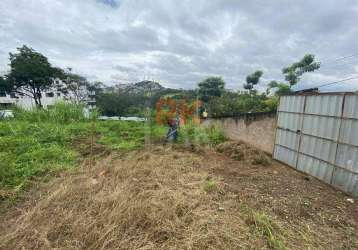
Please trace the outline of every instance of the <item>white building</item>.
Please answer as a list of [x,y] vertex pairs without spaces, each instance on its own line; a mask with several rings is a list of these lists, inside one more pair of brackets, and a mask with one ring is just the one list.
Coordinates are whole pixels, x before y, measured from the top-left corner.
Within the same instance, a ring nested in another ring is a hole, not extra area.
[[[78,96],[72,93],[64,94],[54,89],[53,90],[49,90],[43,93],[41,100],[42,106],[45,108],[49,108],[57,102],[63,101],[68,102],[79,103],[83,103],[90,107],[94,107],[95,105],[94,93],[87,90],[82,90],[87,94],[83,95],[82,93],[80,101],[78,100]],[[16,105],[25,109],[30,109],[36,106],[34,99],[27,96],[22,96],[4,93],[5,92],[0,92],[0,109],[6,109],[12,106],[12,105]]]

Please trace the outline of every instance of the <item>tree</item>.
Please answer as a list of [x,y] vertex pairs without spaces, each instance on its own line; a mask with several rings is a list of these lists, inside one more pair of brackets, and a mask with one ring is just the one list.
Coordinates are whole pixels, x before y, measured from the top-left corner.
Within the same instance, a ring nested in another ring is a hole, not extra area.
[[288,84],[280,82],[275,81],[271,81],[268,85],[268,86],[267,92],[271,92],[269,91],[274,88],[276,89],[275,94],[278,95],[283,95],[288,94],[292,92],[291,89],[295,84],[297,84],[303,74],[307,72],[312,72],[320,68],[320,64],[319,62],[315,62],[315,56],[311,54],[307,54],[298,62],[294,63],[291,65],[287,67],[282,69],[282,73],[284,74],[286,82],[288,80]]
[[225,83],[221,77],[210,77],[203,80],[204,81],[198,83],[198,88],[199,86],[198,93],[199,95],[201,100],[205,102],[209,101],[212,97],[220,97],[222,94],[224,90]]
[[300,76],[307,72],[312,72],[320,68],[320,64],[319,62],[315,62],[315,56],[311,54],[307,54],[298,62],[294,63],[291,65],[287,67],[282,69],[282,72],[285,76],[285,80],[289,82],[290,86],[290,88],[294,85],[300,80]]
[[117,115],[121,116],[128,115],[140,115],[144,112],[145,108],[145,104],[146,98],[143,94],[136,94],[117,92],[113,92],[109,93],[100,93],[96,95],[96,104],[102,113],[102,114],[112,116]]
[[259,81],[263,74],[263,72],[258,70],[258,71],[255,72],[251,74],[246,77],[246,83],[243,87],[251,92],[254,87],[254,85],[258,84]]
[[66,99],[73,102],[73,103],[78,104],[83,102],[87,100],[90,93],[89,86],[90,88],[90,83],[88,82],[86,78],[80,75],[73,73],[71,68],[68,68],[67,71],[63,71],[61,75],[62,84],[61,82],[61,84],[57,86],[59,91],[60,91],[64,94]]
[[96,82],[89,83],[88,86],[88,90],[91,92],[100,93],[103,91],[104,85],[103,83],[99,81],[94,81]]
[[45,56],[24,45],[20,48],[17,48],[18,53],[9,53],[10,57],[10,72],[5,76],[6,80],[6,90],[22,96],[27,96],[33,99],[37,107],[42,107],[41,100],[43,91],[44,91],[52,87],[57,77],[61,74],[61,70],[58,68],[52,67],[48,60]]
[[253,112],[263,112],[272,111],[276,109],[277,97],[269,98],[264,94],[251,95],[247,93],[234,92],[224,91],[221,97],[214,97],[205,105],[211,117],[234,117],[244,113]]
[[271,81],[268,85],[268,87],[267,92],[271,92],[269,91],[274,88],[276,89],[275,94],[275,95],[279,95],[278,96],[287,94],[291,93],[290,85],[283,83],[275,81]]

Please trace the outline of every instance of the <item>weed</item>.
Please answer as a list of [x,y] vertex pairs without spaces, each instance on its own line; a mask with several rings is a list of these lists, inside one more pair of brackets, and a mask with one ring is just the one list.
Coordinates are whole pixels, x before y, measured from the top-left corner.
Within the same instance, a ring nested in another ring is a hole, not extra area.
[[255,232],[256,231],[265,238],[269,247],[273,249],[282,250],[286,248],[283,242],[283,236],[280,228],[270,217],[270,216],[263,212],[257,211],[252,210],[248,205],[242,205],[242,210],[246,216],[246,223],[254,228]]
[[283,242],[278,238],[280,238],[278,235],[279,233],[275,231],[279,229],[278,228],[269,217],[269,216],[262,212],[253,212],[252,214],[252,218],[255,223],[256,229],[267,239],[269,246],[275,249],[285,249]]
[[56,104],[50,109],[42,109],[34,108],[36,109],[27,110],[17,107],[14,108],[14,113],[16,120],[19,120],[31,122],[48,122],[67,123],[83,121],[86,119],[84,114],[83,105],[78,105],[60,102]]
[[216,191],[218,188],[217,183],[213,180],[206,180],[204,183],[203,189],[208,193]]
[[179,138],[180,142],[182,142],[203,145],[209,145],[213,146],[218,144],[226,140],[222,130],[218,127],[216,126],[204,127],[189,123],[190,124],[180,127],[179,132]]

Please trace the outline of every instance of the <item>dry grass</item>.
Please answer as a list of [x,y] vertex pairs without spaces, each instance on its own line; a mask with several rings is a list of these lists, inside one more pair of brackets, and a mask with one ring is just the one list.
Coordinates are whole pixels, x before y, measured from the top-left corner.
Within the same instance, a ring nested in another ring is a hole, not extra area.
[[249,163],[256,165],[261,165],[266,166],[271,164],[271,162],[270,158],[266,153],[247,144],[242,141],[228,141],[217,145],[216,149],[217,151],[226,155],[235,160],[248,162]]
[[200,156],[189,153],[173,151],[169,148],[157,148],[152,152],[131,153],[124,156],[111,155],[99,164],[91,172],[86,169],[74,175],[67,175],[46,186],[49,190],[38,201],[34,201],[21,211],[20,215],[7,222],[5,233],[0,236],[0,247],[4,249],[39,249],[59,248],[64,249],[232,249],[245,248],[255,244],[265,244],[254,238],[250,239],[249,228],[236,213],[220,210],[220,203],[225,195],[223,191],[217,192],[222,184],[217,181],[210,182],[209,186],[204,186],[208,182],[208,173],[200,167],[204,159]]
[[[251,164],[249,158],[245,161],[233,161],[222,155],[206,149],[190,151],[179,148],[163,147],[158,146],[149,151],[139,151],[123,154],[113,153],[100,160],[92,170],[84,166],[76,173],[67,173],[44,185],[31,196],[0,217],[4,223],[0,223],[0,249],[194,249],[322,249],[327,247],[353,249],[357,246],[357,220],[351,217],[356,210],[355,204],[351,204],[341,214],[334,210],[339,201],[345,202],[344,196],[312,179],[311,190],[307,195],[313,196],[319,190],[319,196],[329,197],[330,202],[321,206],[318,211],[314,202],[311,207],[297,205],[301,198],[293,191],[285,191],[294,184],[301,188],[306,181],[297,173],[280,165],[263,166]],[[341,224],[330,224],[326,217],[335,215]],[[279,173],[286,178],[281,180],[277,174],[271,174],[272,170]],[[278,187],[282,190],[276,198],[275,193]],[[352,223],[345,223],[346,218],[352,218]],[[290,217],[286,211],[292,213],[295,217]],[[287,184],[288,175],[293,176]],[[291,198],[286,200],[288,192]],[[312,213],[317,217],[307,216]]]

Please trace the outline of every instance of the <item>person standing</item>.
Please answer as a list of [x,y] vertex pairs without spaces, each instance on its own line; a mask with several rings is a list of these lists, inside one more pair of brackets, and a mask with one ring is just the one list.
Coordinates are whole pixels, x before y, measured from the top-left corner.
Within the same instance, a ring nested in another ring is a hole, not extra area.
[[168,118],[167,121],[168,127],[169,125],[169,130],[168,130],[166,138],[166,142],[173,142],[171,141],[177,142],[178,136],[178,125],[176,119],[172,118]]

